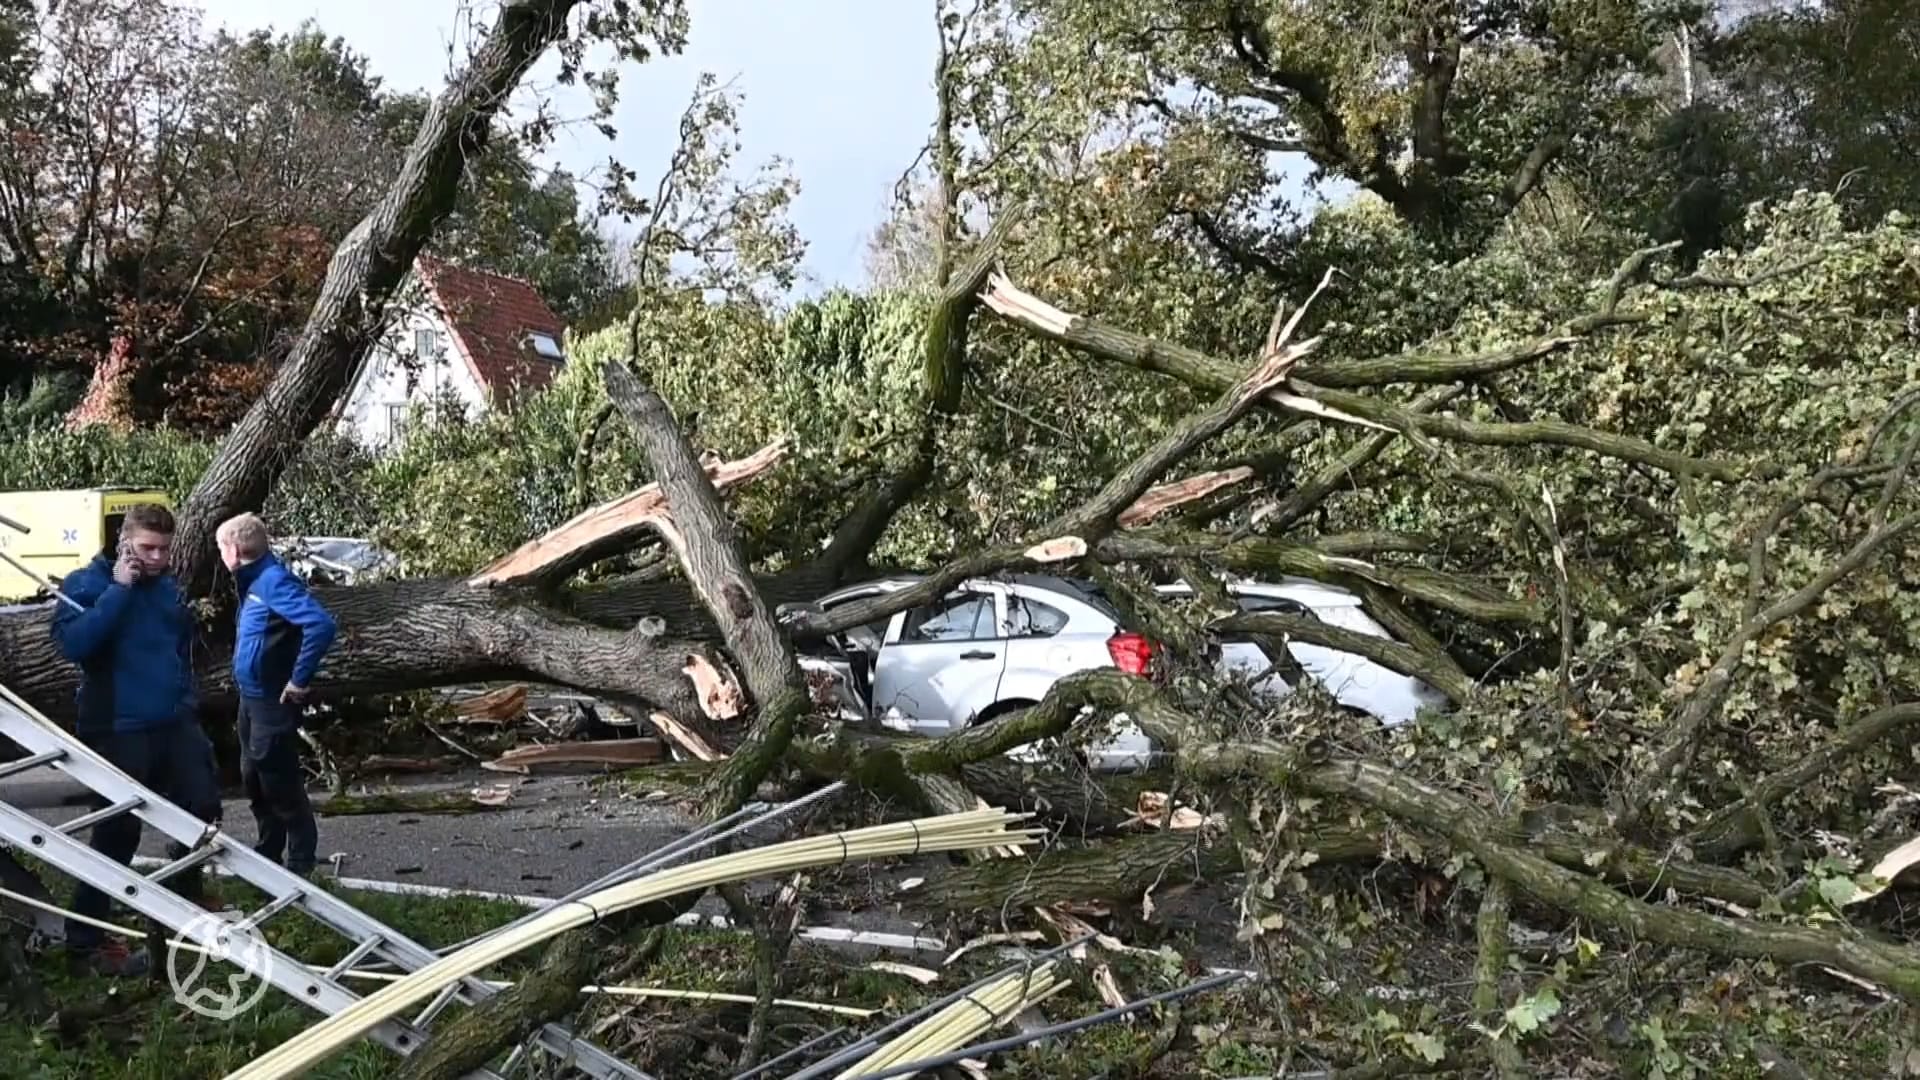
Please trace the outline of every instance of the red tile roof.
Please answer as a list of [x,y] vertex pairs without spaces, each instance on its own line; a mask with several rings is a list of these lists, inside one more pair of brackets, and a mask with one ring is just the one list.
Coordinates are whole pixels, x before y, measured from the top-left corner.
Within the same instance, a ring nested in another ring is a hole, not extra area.
[[453,336],[458,352],[464,357],[483,390],[498,404],[507,404],[521,393],[541,389],[550,383],[561,365],[537,354],[526,340],[528,332],[542,332],[560,342],[566,327],[529,283],[501,275],[462,267],[422,254],[414,264],[422,283],[439,306]]

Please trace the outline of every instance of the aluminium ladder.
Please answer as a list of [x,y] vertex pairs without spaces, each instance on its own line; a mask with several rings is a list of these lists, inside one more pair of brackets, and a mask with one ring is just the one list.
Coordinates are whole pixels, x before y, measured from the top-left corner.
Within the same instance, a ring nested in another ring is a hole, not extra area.
[[[242,948],[232,961],[294,999],[331,1016],[361,997],[338,981],[346,971],[365,960],[383,961],[405,972],[415,972],[439,959],[435,952],[253,851],[251,846],[201,820],[129,777],[0,683],[0,735],[18,745],[27,756],[0,764],[0,780],[49,766],[83,785],[104,803],[104,807],[57,826],[0,800],[0,842],[45,862],[203,947],[214,950],[217,938],[232,928],[249,933],[287,909],[293,907],[356,944],[338,963],[321,973],[268,946]],[[185,855],[145,875],[96,852],[75,835],[90,824],[128,813],[188,850]],[[271,898],[262,908],[234,922],[225,922],[163,885],[169,878],[204,863],[247,882]],[[653,1080],[649,1075],[556,1024],[547,1024],[529,1041],[556,1061],[600,1080]],[[390,1020],[374,1028],[368,1036],[405,1057],[428,1041],[427,1025],[454,1000],[475,1003],[498,992],[472,976],[451,985],[411,1021]],[[468,1075],[483,1080],[504,1080],[496,1072],[482,1070]],[[509,1068],[520,1060],[524,1046],[509,1059]]]

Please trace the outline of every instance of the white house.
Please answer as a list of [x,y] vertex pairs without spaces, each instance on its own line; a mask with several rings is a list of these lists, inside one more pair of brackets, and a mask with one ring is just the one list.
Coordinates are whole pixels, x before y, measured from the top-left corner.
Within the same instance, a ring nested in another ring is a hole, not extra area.
[[338,412],[337,429],[370,447],[392,444],[416,404],[437,420],[456,407],[469,417],[511,402],[516,396],[546,387],[562,365],[564,325],[530,284],[510,277],[461,267],[421,255],[400,291],[389,330],[364,357]]

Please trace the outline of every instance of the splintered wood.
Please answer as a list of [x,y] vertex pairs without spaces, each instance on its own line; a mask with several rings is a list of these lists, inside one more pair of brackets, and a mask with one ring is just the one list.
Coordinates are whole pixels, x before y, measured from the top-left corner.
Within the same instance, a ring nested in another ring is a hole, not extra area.
[[525,684],[514,684],[454,703],[452,707],[453,714],[463,722],[474,723],[480,722],[507,723],[518,719],[527,712],[528,689]]
[[651,723],[662,735],[679,747],[695,760],[706,762],[721,760],[725,755],[713,749],[704,739],[668,714],[663,712],[652,712],[649,717]]
[[1117,525],[1128,529],[1143,524],[1171,509],[1202,499],[1223,489],[1253,478],[1254,470],[1246,465],[1228,469],[1207,472],[1157,486],[1149,490],[1117,517]]
[[[477,587],[508,585],[536,578],[590,546],[615,544],[657,527],[656,520],[666,518],[669,504],[658,483],[649,483],[636,491],[590,509],[491,564],[469,579],[467,584]],[[775,467],[784,457],[788,443],[782,437],[749,456],[732,462],[702,462],[714,489],[722,493]]]
[[707,657],[696,653],[689,653],[681,670],[692,682],[703,713],[713,720],[729,720],[740,716],[745,708],[745,698],[737,680]]

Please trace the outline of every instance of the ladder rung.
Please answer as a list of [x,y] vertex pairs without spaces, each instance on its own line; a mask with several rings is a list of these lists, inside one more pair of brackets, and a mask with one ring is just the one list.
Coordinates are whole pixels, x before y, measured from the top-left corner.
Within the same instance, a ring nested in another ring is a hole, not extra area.
[[92,825],[123,815],[139,808],[145,804],[142,798],[135,796],[81,816],[58,826],[57,831],[70,836]]
[[412,1026],[423,1030],[449,1005],[463,988],[461,982],[457,980],[443,989],[413,1022]]
[[54,763],[64,759],[67,755],[65,751],[55,749],[46,751],[0,765],[0,779],[26,772],[44,765]]
[[380,946],[385,941],[382,936],[376,935],[362,941],[344,957],[326,972],[326,977],[330,980],[337,980],[347,971],[353,968],[362,960]]
[[211,859],[219,853],[219,849],[210,844],[195,849],[146,876],[148,881],[157,884]]
[[306,896],[303,892],[296,890],[282,895],[235,924],[237,929],[248,931],[253,930],[288,907],[300,902]]

